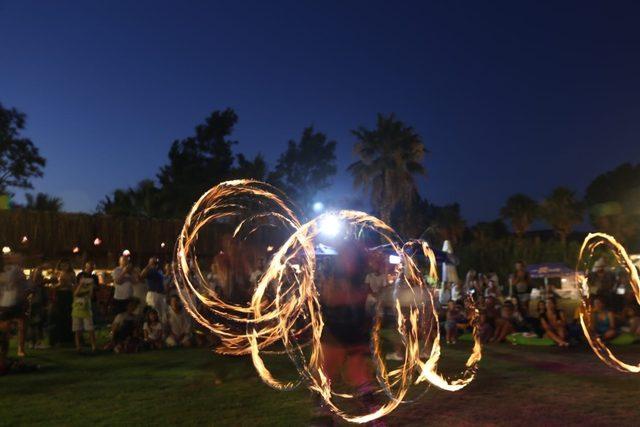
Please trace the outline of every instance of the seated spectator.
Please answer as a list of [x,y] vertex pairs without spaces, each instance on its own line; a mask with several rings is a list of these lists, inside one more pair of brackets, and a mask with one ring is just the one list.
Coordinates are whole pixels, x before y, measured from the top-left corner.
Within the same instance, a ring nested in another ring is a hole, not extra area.
[[492,337],[494,331],[492,326],[487,317],[486,311],[482,310],[479,315],[478,324],[478,332],[481,343],[488,343]]
[[517,331],[517,329],[522,322],[521,314],[515,309],[514,304],[510,301],[506,301],[504,305],[501,307],[500,316],[495,321],[495,329],[494,334],[490,342],[502,342],[505,340],[506,336]]
[[638,308],[639,307],[635,304],[625,306],[622,312],[622,323],[624,327],[631,333],[637,336],[640,336],[640,314]]
[[158,312],[151,308],[147,313],[146,320],[143,326],[144,339],[146,346],[150,349],[159,349],[163,347],[164,343],[164,329],[162,323],[160,322]]
[[613,313],[607,309],[604,301],[604,297],[600,296],[596,296],[593,301],[592,308],[592,319],[590,319],[589,325],[591,332],[603,340],[610,340],[616,337],[617,335],[615,319]]
[[566,347],[570,345],[567,341],[567,328],[566,319],[564,313],[556,308],[555,300],[552,298],[546,298],[546,309],[540,316],[541,327],[543,328],[545,336],[553,340],[557,344],[562,347]]
[[186,347],[191,347],[192,329],[191,318],[186,314],[181,305],[178,297],[174,296],[170,300],[170,308],[168,314],[168,329],[166,341],[166,345],[169,347],[175,347],[179,346]]
[[116,315],[116,316],[112,324],[112,344],[111,346],[116,353],[132,353],[138,351],[140,342],[138,328],[138,318],[135,313],[139,303],[137,299],[131,299],[128,303],[125,311]]

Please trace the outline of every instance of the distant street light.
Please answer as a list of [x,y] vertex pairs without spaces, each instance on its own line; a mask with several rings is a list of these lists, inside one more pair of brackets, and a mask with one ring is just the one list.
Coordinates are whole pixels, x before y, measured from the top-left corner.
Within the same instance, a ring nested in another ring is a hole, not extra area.
[[28,242],[28,238],[26,235],[22,237],[21,243],[26,244]]
[[102,242],[100,238],[96,237],[93,243],[95,245],[93,246],[97,246],[101,245]]
[[124,249],[126,250],[123,250],[122,255],[126,257],[130,256],[131,254],[131,253],[128,249]]
[[77,246],[76,246],[72,249],[72,253],[76,254],[80,252],[80,248]]
[[8,246],[4,246],[2,249],[2,253],[5,254],[9,254],[11,252],[11,248]]

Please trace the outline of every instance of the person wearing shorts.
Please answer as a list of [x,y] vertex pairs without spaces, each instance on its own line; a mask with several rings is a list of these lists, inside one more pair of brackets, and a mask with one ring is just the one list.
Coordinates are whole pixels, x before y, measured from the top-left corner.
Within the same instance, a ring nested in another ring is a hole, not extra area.
[[75,344],[77,352],[81,352],[81,340],[83,332],[88,332],[90,339],[92,351],[96,351],[96,343],[91,302],[94,289],[97,282],[97,277],[93,274],[94,264],[91,262],[86,262],[83,271],[77,277],[77,281],[73,291],[72,318],[72,330],[75,336]]

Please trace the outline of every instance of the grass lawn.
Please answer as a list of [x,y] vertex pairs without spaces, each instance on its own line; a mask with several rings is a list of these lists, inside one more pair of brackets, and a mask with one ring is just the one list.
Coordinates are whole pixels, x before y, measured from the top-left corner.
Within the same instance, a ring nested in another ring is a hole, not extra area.
[[[168,350],[128,355],[103,354],[93,355],[76,355],[71,349],[31,350],[26,361],[42,366],[38,372],[0,377],[0,425],[40,424],[45,425],[113,425],[132,424],[244,426],[307,425],[314,406],[310,394],[304,388],[291,392],[277,392],[260,382],[249,358],[223,357],[203,349]],[[486,346],[477,379],[462,392],[448,393],[432,388],[415,403],[402,405],[384,421],[389,425],[638,425],[640,414],[640,376],[620,373],[604,366],[591,352],[583,348],[564,350],[556,348],[515,347],[506,345]],[[445,348],[443,370],[454,373],[466,358],[469,345],[459,344]],[[635,361],[640,353],[638,345],[622,349],[628,361]],[[222,381],[222,385],[213,385],[217,375]]]

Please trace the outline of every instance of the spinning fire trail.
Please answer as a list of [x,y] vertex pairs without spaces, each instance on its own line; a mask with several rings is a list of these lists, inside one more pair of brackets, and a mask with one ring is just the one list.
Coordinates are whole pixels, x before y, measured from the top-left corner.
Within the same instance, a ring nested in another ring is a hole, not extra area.
[[[278,390],[289,390],[303,383],[319,395],[333,412],[349,422],[366,423],[388,414],[408,399],[407,394],[410,388],[425,382],[447,391],[461,390],[474,379],[481,356],[481,347],[477,327],[478,312],[470,299],[466,302],[475,341],[463,372],[455,379],[447,379],[437,370],[441,352],[438,320],[432,294],[419,267],[418,254],[426,263],[428,281],[437,281],[435,255],[427,243],[419,240],[403,242],[392,228],[378,219],[363,212],[345,210],[321,215],[305,223],[301,223],[291,202],[277,189],[265,183],[249,180],[236,180],[222,183],[210,189],[195,203],[187,217],[175,249],[175,279],[179,294],[187,310],[195,320],[222,340],[218,352],[231,355],[251,355],[255,368],[264,382]],[[316,242],[325,224],[340,228],[343,235],[356,239],[364,234],[377,236],[378,240],[389,246],[400,261],[397,268],[392,302],[397,319],[394,332],[400,337],[402,357],[399,367],[388,368],[384,358],[380,335],[382,324],[381,310],[377,308],[371,332],[371,358],[376,371],[377,394],[385,400],[368,413],[353,413],[344,409],[343,403],[358,398],[353,394],[334,391],[325,367],[326,356],[321,341],[325,324],[316,279]],[[259,280],[248,304],[235,304],[225,300],[208,283],[198,265],[195,246],[202,227],[217,221],[237,224],[233,234],[234,239],[242,240],[262,227],[280,228],[290,235],[281,247],[275,249],[267,269]],[[282,348],[299,373],[299,380],[287,381],[276,378],[262,356]],[[638,372],[640,368],[619,362],[599,339],[590,338],[585,319],[589,314],[588,304],[584,303],[581,319],[590,343],[597,355],[607,363],[628,371]],[[592,253],[587,239],[581,253],[581,262],[587,262]],[[638,298],[638,276],[635,272],[633,289]],[[628,258],[622,247],[614,243],[626,262]]]

